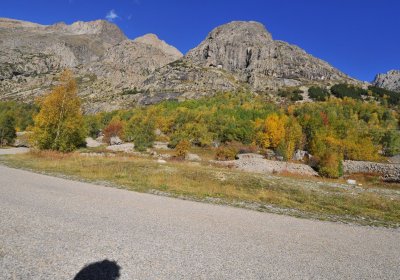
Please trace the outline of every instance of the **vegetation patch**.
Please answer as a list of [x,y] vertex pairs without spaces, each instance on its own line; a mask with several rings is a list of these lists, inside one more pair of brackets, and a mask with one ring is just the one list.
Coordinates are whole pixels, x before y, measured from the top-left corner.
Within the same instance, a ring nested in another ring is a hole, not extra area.
[[177,161],[161,164],[149,159],[131,156],[100,157],[93,158],[81,156],[77,153],[66,154],[55,152],[44,151],[21,155],[5,156],[0,159],[8,165],[46,173],[68,175],[74,178],[94,182],[107,182],[112,185],[130,190],[155,193],[168,193],[169,195],[208,201],[217,199],[218,202],[252,208],[262,211],[269,211],[294,215],[304,217],[312,217],[327,220],[350,222],[373,225],[396,227],[400,227],[400,197],[397,189],[357,186],[352,187],[335,181],[287,176],[264,175],[254,174],[201,165],[192,165]]

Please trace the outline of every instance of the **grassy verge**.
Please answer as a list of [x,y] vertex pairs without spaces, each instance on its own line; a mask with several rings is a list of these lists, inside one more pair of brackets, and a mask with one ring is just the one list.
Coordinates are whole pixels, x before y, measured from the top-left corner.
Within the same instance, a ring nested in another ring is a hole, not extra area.
[[329,220],[380,226],[400,227],[400,193],[398,189],[365,187],[353,187],[334,182],[283,176],[254,174],[203,165],[180,162],[170,162],[166,164],[158,164],[155,160],[131,156],[116,155],[111,157],[94,157],[82,156],[77,153],[71,154],[62,154],[51,152],[33,152],[26,154],[0,157],[1,162],[10,166],[56,175],[66,175],[74,179],[96,182],[106,182],[111,185],[135,191],[155,193],[217,203],[227,204],[278,213]]

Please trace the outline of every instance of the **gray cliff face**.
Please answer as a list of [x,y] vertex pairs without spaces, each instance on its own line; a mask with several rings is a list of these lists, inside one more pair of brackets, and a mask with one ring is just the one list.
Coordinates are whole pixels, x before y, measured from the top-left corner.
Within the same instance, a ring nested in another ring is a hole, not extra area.
[[144,88],[153,92],[169,89],[170,91],[197,92],[201,93],[230,90],[247,89],[251,91],[264,92],[288,86],[297,86],[310,83],[331,84],[340,82],[359,83],[331,66],[327,63],[308,54],[299,47],[280,41],[273,40],[271,35],[261,23],[236,21],[215,28],[200,45],[188,52],[181,62],[165,67],[154,73],[144,82]]
[[310,84],[320,84],[327,85],[340,82],[359,83],[331,66],[327,63],[308,54],[300,48],[281,41],[275,41],[262,24],[255,22],[232,22],[215,28],[200,45],[189,51],[185,57],[176,49],[152,34],[148,34],[130,41],[116,25],[106,21],[78,22],[69,25],[62,23],[46,26],[28,22],[8,19],[0,19],[0,100],[10,99],[30,102],[37,96],[46,93],[57,82],[58,76],[63,69],[70,68],[76,75],[80,94],[84,101],[86,111],[91,112],[131,107],[140,104],[149,104],[168,99],[194,98],[219,92],[230,91],[270,92],[282,87]]
[[378,74],[373,82],[374,85],[383,88],[394,91],[400,92],[400,70],[391,70],[384,74]]
[[264,90],[270,87],[275,87],[280,85],[295,84],[306,81],[343,81],[351,79],[325,62],[315,58],[308,54],[303,50],[297,47],[281,41],[274,41],[271,35],[262,24],[255,22],[248,22],[238,21],[226,24],[214,29],[200,45],[188,53],[186,57],[192,61],[197,65],[208,67],[218,67],[236,74],[242,82],[248,83],[256,90]]

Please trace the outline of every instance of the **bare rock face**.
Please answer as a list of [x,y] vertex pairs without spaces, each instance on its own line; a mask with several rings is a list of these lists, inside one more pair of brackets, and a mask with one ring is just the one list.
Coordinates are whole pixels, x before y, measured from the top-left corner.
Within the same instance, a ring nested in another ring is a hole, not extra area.
[[357,83],[357,82],[325,62],[310,55],[300,48],[281,41],[275,41],[270,34],[261,23],[253,22],[235,21],[215,28],[200,45],[193,49],[181,60],[164,67],[151,74],[144,82],[143,87],[151,92],[156,92],[164,90],[183,92],[183,96],[189,92],[200,94],[210,92],[240,90],[245,89],[258,92],[264,92],[288,86],[299,86],[303,84],[314,83],[328,84],[342,82]]
[[400,92],[400,70],[391,70],[384,74],[378,74],[375,79],[373,83],[376,86],[387,89],[388,90]]
[[183,55],[179,50],[172,46],[168,44],[164,41],[159,39],[157,35],[153,34],[146,34],[146,35],[136,38],[133,42],[149,45],[160,50],[168,56],[175,59],[176,60],[182,57]]
[[214,29],[200,45],[189,52],[186,57],[198,65],[209,67],[218,67],[224,69],[237,75],[240,81],[248,83],[256,90],[264,90],[270,87],[274,88],[281,86],[301,84],[306,81],[340,81],[351,80],[347,76],[334,68],[327,63],[311,56],[301,49],[297,47],[281,41],[274,41],[271,35],[262,24],[255,22],[250,22],[236,21],[221,26]]

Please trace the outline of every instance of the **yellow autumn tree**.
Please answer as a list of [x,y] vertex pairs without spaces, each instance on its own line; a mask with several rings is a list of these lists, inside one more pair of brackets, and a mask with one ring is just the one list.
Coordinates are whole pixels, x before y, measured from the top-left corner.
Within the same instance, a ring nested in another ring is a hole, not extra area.
[[274,113],[270,115],[264,120],[256,120],[256,127],[258,131],[257,134],[257,141],[259,145],[263,148],[277,148],[285,136],[285,125],[288,117],[284,115],[280,116]]
[[60,84],[54,87],[53,90],[39,101],[40,111],[34,119],[33,140],[34,144],[40,149],[48,149],[66,152],[72,151],[80,145],[84,143],[86,132],[83,118],[81,110],[81,101],[77,94],[77,87],[76,82],[71,71],[67,70],[61,73]]
[[293,117],[288,117],[290,118],[286,118],[286,121],[284,125],[285,131],[285,132],[284,136],[279,144],[278,149],[281,155],[287,160],[291,160],[293,156],[296,149],[301,147],[303,143],[303,137],[302,128],[295,118]]

